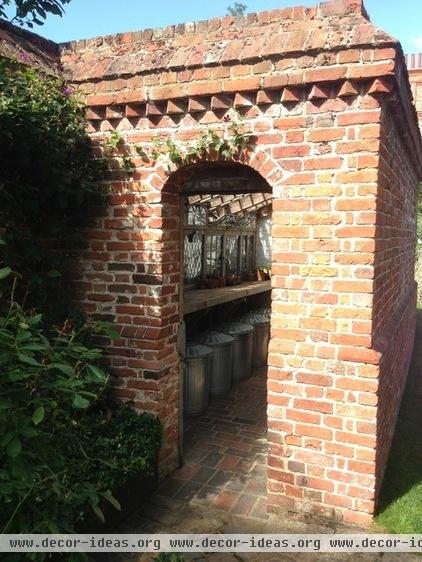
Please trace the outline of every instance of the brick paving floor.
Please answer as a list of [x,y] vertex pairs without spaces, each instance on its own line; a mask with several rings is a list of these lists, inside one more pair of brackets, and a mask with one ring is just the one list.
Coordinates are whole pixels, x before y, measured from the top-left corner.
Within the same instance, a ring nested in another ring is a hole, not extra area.
[[[267,514],[266,495],[266,369],[255,371],[251,378],[236,385],[227,396],[212,400],[207,410],[202,416],[185,420],[184,445],[184,466],[163,481],[153,496],[135,513],[118,528],[118,533],[294,533],[313,533],[332,532],[336,529],[325,521],[305,521],[302,516],[286,512],[286,516]],[[191,560],[217,562],[261,561],[266,562],[302,560],[323,560],[320,556],[269,554],[242,554],[217,553],[213,554],[184,554],[186,562]],[[111,554],[102,558],[108,562],[152,562],[155,557],[151,554]],[[338,560],[346,559],[339,555]]]
[[[120,526],[116,533],[215,533],[277,533],[357,533],[359,529],[324,520],[318,520],[289,512],[267,515],[265,496],[266,407],[265,372],[255,372],[252,378],[235,387],[227,397],[213,400],[204,416],[187,421],[185,431],[185,465],[162,483],[156,493]],[[364,562],[417,562],[421,560],[420,554],[380,553],[361,554],[317,553],[208,553],[183,554],[186,562]],[[151,554],[124,554],[110,553],[94,558],[106,562],[152,562],[156,556]],[[407,386],[414,395],[415,407],[422,407],[422,384],[419,370],[411,370]],[[422,365],[422,345],[415,345],[414,358]],[[417,342],[422,340],[422,319]],[[364,532],[383,532],[375,527]]]
[[263,520],[267,518],[266,507],[266,370],[255,370],[251,378],[235,385],[227,396],[212,399],[206,412],[201,416],[185,420],[184,443],[184,466],[162,483],[157,491],[157,495],[193,504],[205,505],[241,516]]

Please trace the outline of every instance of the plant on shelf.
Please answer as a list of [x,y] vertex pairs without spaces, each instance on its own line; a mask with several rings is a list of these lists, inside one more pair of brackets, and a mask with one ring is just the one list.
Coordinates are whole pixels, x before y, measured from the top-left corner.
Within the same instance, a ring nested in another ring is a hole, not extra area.
[[269,280],[271,277],[271,263],[269,262],[262,262],[261,264],[257,264],[256,272],[257,274],[257,279],[258,281],[262,281]]

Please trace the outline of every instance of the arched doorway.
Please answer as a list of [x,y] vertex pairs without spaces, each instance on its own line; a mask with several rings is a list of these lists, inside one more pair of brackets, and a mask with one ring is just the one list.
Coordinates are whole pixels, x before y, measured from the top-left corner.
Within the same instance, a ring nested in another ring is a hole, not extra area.
[[[272,188],[262,175],[246,164],[228,162],[202,162],[178,171],[171,177],[162,198],[167,202],[168,224],[173,225],[177,214],[179,253],[173,272],[179,274],[179,323],[178,351],[183,365],[187,341],[198,341],[198,335],[211,330],[222,331],[221,325],[228,321],[245,321],[247,313],[268,314],[268,325],[271,305],[271,245]],[[199,501],[219,506],[228,501],[236,514],[262,518],[266,512],[266,450],[267,366],[255,367],[245,380],[235,382],[226,394],[211,397],[206,408],[194,415],[183,407],[183,376],[180,368],[179,407],[179,460],[182,468],[177,471],[173,479],[181,485],[174,488],[175,497],[188,501]],[[172,249],[175,238],[173,229],[173,238],[166,236]],[[257,278],[257,269],[261,269],[261,277]]]

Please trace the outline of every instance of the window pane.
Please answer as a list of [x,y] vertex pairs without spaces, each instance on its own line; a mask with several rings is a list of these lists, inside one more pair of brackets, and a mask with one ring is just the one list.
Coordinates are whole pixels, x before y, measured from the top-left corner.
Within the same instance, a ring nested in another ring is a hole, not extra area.
[[248,271],[252,273],[255,269],[254,248],[254,236],[249,236],[248,241]]
[[188,205],[186,208],[186,225],[191,226],[205,226],[207,223],[207,218],[208,210],[206,206],[202,205]]
[[203,245],[203,238],[202,234],[196,233],[188,233],[185,235],[184,246],[184,276],[186,282],[191,282],[199,280],[201,277]]
[[247,236],[241,236],[241,272],[246,272],[247,270]]
[[206,238],[206,274],[213,276],[220,276],[222,271],[222,236],[218,235],[208,235]]
[[238,242],[239,236],[226,236],[226,274],[233,274],[237,273],[238,269]]

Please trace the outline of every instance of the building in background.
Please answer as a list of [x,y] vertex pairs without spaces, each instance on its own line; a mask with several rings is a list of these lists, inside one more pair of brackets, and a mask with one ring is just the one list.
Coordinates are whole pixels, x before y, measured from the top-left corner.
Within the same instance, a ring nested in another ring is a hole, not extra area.
[[405,56],[406,60],[407,66],[409,73],[409,78],[414,99],[416,109],[420,126],[422,129],[422,52],[417,54],[410,54]]

